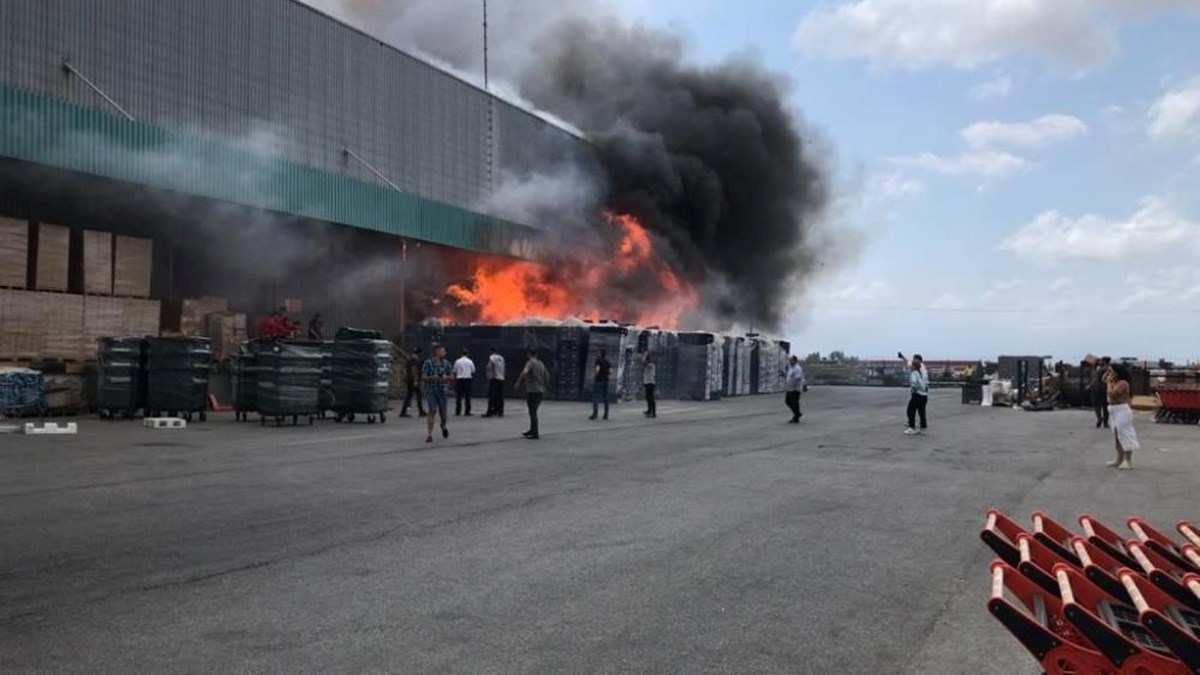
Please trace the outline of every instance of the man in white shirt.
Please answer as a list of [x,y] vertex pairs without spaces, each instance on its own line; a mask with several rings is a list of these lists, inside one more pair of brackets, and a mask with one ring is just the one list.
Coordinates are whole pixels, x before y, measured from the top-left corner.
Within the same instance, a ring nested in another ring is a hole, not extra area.
[[476,369],[475,365],[468,355],[468,350],[464,348],[461,356],[454,364],[454,370],[456,381],[456,416],[464,414],[471,417],[471,388]]
[[492,346],[488,361],[485,367],[486,375],[488,382],[488,409],[483,417],[503,417],[504,407],[505,358],[497,352],[496,348]]
[[798,424],[802,415],[800,407],[800,400],[805,381],[803,370],[797,357],[793,355],[789,360],[789,366],[786,376],[786,385],[785,404],[792,411],[793,415],[789,422],[793,424]]

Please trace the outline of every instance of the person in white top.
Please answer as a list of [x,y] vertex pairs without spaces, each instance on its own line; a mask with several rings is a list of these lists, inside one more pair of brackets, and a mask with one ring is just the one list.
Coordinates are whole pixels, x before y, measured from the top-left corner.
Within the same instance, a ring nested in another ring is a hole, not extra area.
[[485,367],[488,384],[488,409],[483,417],[503,417],[504,411],[505,358],[497,352],[496,348],[492,346],[488,361]]
[[454,364],[453,368],[456,381],[456,416],[462,415],[471,416],[471,388],[476,369],[475,365],[468,355],[468,350],[464,348],[461,356]]
[[803,370],[797,357],[793,355],[789,360],[789,366],[786,376],[786,385],[785,404],[792,412],[791,424],[798,424],[802,415],[800,407],[800,400],[805,381]]
[[[912,384],[912,373],[917,372],[923,383],[921,389],[923,393],[922,399],[927,405],[928,399],[928,389],[930,380],[928,371],[923,361],[923,357],[919,354],[914,354],[912,361],[908,360],[902,352],[898,352],[898,357],[905,362],[905,367],[909,374],[910,389]],[[921,422],[920,431],[927,429],[926,406],[922,405],[919,410]],[[906,430],[912,430],[915,434],[916,430],[911,423],[905,423]]]

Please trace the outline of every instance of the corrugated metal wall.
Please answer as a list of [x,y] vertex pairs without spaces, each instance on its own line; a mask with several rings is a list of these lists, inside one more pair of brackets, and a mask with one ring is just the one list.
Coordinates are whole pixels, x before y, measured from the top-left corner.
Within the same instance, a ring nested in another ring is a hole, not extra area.
[[[312,168],[378,183],[378,178],[342,153],[348,147],[404,189],[429,198],[470,209],[478,208],[488,192],[488,94],[292,0],[0,0],[0,83],[82,105],[112,110],[96,93],[61,68],[66,59],[140,121],[221,136]],[[495,173],[528,171],[537,158],[533,150],[553,143],[569,150],[583,141],[503,101],[495,102]]]

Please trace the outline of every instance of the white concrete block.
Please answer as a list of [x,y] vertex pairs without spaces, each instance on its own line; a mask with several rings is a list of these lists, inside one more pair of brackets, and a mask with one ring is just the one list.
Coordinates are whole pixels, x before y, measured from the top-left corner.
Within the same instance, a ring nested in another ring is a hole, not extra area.
[[186,428],[186,422],[183,418],[165,417],[158,418],[154,417],[149,417],[143,419],[143,425],[148,428],[159,429],[177,429]]
[[77,424],[72,422],[67,424],[49,423],[45,423],[40,427],[33,423],[26,423],[24,429],[25,435],[41,435],[64,434],[78,434]]

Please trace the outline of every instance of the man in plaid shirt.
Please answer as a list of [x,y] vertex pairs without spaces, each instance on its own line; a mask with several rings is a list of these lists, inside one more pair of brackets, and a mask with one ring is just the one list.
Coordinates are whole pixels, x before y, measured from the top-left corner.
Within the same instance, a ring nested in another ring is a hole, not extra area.
[[443,439],[449,437],[446,414],[447,408],[446,400],[448,383],[453,379],[453,365],[445,358],[446,350],[444,346],[436,345],[433,351],[433,358],[426,360],[423,365],[421,377],[423,385],[428,409],[427,424],[427,443],[431,443],[435,419],[440,419]]

